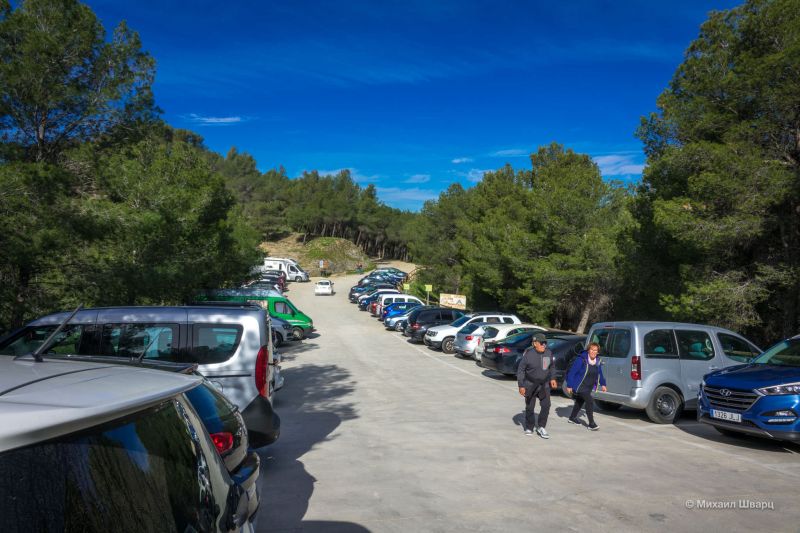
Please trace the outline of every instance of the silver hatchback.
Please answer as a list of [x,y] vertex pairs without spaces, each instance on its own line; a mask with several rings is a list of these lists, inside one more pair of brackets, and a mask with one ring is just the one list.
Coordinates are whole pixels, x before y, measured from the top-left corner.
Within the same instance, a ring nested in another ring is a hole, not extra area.
[[609,322],[593,324],[585,343],[595,342],[600,345],[601,362],[607,385],[607,392],[596,391],[594,395],[601,407],[609,411],[624,406],[645,410],[649,418],[656,423],[672,423],[684,409],[696,408],[699,389],[704,375],[714,370],[747,362],[762,351],[756,345],[734,332],[726,329],[705,325],[669,322]]

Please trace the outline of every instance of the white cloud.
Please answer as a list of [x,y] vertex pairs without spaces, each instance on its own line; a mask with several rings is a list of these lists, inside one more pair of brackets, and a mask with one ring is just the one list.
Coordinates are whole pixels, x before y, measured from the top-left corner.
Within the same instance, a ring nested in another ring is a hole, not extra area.
[[491,172],[491,169],[484,169],[472,168],[468,171],[451,171],[455,175],[464,178],[471,182],[476,183],[481,181],[483,177],[486,172]]
[[469,157],[458,157],[460,158],[455,158],[450,161],[454,164],[458,164],[469,163],[474,161],[474,159]]
[[625,176],[641,174],[645,165],[636,162],[633,154],[611,154],[607,155],[593,157],[594,162],[598,165],[603,176]]
[[524,157],[529,155],[531,151],[524,149],[518,149],[505,149],[496,151],[489,154],[492,157]]
[[338,168],[340,169],[328,170],[316,170],[320,176],[334,176],[345,170],[349,170],[352,181],[359,183],[366,183],[380,181],[384,177],[379,174],[368,175],[361,173],[357,168]]
[[200,126],[228,126],[238,124],[250,120],[249,117],[234,116],[224,117],[215,117],[199,115],[195,113],[188,114],[184,118],[189,121]]
[[421,203],[428,200],[438,198],[440,192],[432,189],[409,188],[387,187],[377,187],[376,191],[380,199],[388,204],[401,204],[406,205],[410,203]]
[[404,181],[406,183],[415,184],[413,183],[419,184],[428,182],[431,178],[431,176],[427,174],[414,174]]

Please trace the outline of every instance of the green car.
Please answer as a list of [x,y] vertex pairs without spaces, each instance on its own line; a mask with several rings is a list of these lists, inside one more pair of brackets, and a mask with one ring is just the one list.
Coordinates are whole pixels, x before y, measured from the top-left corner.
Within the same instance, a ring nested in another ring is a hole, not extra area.
[[197,296],[197,301],[208,301],[248,303],[255,303],[266,309],[271,316],[283,319],[292,326],[292,333],[296,339],[302,339],[310,332],[314,330],[312,319],[301,311],[287,298],[283,296],[276,296],[273,291],[258,289],[239,288],[241,289],[220,289],[203,292]]

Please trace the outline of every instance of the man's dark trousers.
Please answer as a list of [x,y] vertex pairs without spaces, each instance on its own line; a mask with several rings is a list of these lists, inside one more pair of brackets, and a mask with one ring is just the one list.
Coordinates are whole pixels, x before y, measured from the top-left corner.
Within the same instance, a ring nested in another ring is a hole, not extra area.
[[526,390],[525,401],[526,406],[525,413],[525,429],[533,430],[536,427],[534,411],[537,397],[539,399],[541,408],[538,420],[538,427],[545,428],[547,421],[551,404],[550,397],[550,390],[549,383],[534,384],[529,390]]

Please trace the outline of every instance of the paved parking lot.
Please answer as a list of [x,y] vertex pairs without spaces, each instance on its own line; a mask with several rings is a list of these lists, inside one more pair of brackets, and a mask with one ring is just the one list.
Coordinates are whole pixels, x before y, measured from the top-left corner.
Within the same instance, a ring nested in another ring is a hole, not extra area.
[[[277,395],[276,407],[283,421],[280,441],[264,450],[258,531],[458,531],[619,530],[800,531],[800,447],[748,438],[729,438],[695,422],[690,412],[677,425],[661,426],[650,423],[643,413],[624,410],[596,415],[600,430],[594,433],[566,423],[572,401],[555,395],[548,428],[551,440],[523,435],[521,426],[523,402],[516,390],[516,382],[478,367],[475,363],[408,343],[400,334],[385,331],[380,323],[348,302],[346,293],[358,277],[335,278],[337,294],[331,297],[314,297],[313,283],[292,284],[288,297],[313,318],[318,331],[313,337],[283,350],[286,385]],[[766,509],[743,508],[759,502],[768,502]]]

